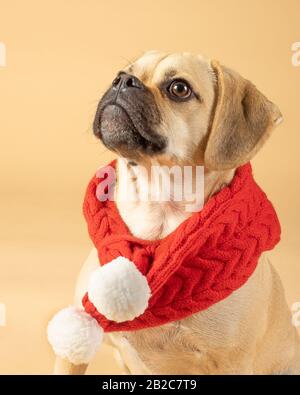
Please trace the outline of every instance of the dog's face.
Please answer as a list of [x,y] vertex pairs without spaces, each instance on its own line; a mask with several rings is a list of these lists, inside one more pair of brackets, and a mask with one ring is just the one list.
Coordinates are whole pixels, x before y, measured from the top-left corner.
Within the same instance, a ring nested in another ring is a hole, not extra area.
[[202,163],[213,169],[232,168],[250,159],[269,134],[271,128],[281,116],[279,110],[270,102],[249,82],[236,73],[213,62],[206,60],[200,56],[187,53],[169,55],[161,52],[153,51],[147,53],[117,74],[111,85],[99,103],[94,123],[94,134],[102,140],[106,147],[127,158],[137,161],[150,157],[162,158],[173,163]]

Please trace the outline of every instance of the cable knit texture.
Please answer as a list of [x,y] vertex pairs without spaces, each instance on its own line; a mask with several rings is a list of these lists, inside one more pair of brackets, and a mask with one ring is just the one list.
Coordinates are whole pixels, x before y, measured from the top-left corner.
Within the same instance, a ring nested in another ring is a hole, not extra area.
[[160,325],[183,318],[203,310],[225,298],[245,283],[254,270],[262,252],[273,248],[280,241],[280,225],[275,210],[265,194],[253,179],[250,162],[238,168],[231,184],[209,199],[201,211],[195,213],[164,239],[152,241],[143,240],[133,236],[122,219],[113,200],[100,201],[99,191],[103,190],[101,183],[116,165],[115,161],[110,164],[110,168],[103,168],[93,178],[88,185],[83,208],[88,227],[89,234],[98,251],[100,265],[104,265],[121,255],[133,262],[140,271],[146,277],[151,290],[151,296],[148,307],[143,314],[129,321],[119,323],[109,320],[99,313],[86,294],[83,299],[83,305],[86,311],[95,318],[106,332],[136,330]]

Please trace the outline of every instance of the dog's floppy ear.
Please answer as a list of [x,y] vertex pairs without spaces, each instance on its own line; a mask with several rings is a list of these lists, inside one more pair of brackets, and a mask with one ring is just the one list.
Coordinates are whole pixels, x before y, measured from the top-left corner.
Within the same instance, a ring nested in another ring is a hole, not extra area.
[[277,106],[271,102],[249,81],[245,79],[236,72],[219,64],[218,62],[212,60],[212,67],[216,76],[216,99],[215,108],[204,156],[204,163],[210,169],[217,170],[234,168],[250,160],[266,140],[268,138],[273,127],[281,122],[282,116]]

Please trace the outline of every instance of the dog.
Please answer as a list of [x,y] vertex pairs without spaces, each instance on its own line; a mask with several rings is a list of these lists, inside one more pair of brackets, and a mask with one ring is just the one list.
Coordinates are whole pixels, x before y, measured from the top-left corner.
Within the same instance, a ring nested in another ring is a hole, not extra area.
[[[117,154],[117,184],[115,190],[115,201],[121,217],[133,235],[141,239],[154,240],[166,237],[191,215],[184,201],[127,201],[122,199],[121,192],[125,181],[134,192],[143,189],[147,181],[141,168],[150,172],[151,166],[204,166],[204,202],[230,183],[237,167],[249,161],[259,150],[282,119],[279,109],[260,92],[253,84],[231,69],[197,55],[186,53],[170,54],[151,50],[119,72],[99,103],[94,122],[94,133],[108,149]],[[300,374],[300,344],[298,334],[292,323],[280,278],[264,253],[260,258],[256,269],[245,284],[226,298],[205,310],[178,321],[161,326],[130,332],[115,332],[106,336],[107,341],[115,348],[124,373],[131,374]],[[80,307],[90,275],[99,265],[95,248],[87,259],[80,273],[75,293],[75,305]],[[88,365],[76,365],[57,357],[54,373],[83,374]]]

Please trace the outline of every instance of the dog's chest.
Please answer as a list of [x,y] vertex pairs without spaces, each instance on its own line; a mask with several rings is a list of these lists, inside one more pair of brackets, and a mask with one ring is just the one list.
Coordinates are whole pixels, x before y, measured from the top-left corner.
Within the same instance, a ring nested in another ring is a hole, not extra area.
[[207,350],[199,345],[199,335],[196,340],[194,333],[188,327],[184,327],[177,322],[165,325],[161,327],[143,330],[132,333],[114,333],[110,335],[113,343],[116,347],[123,362],[123,368],[132,374],[168,374],[168,372],[185,374],[190,373],[198,373],[199,367],[199,362],[205,360],[206,366],[211,358],[207,354]]
[[[231,328],[226,328],[226,324],[222,324],[222,332],[213,329],[207,323],[203,326],[197,322],[197,315],[187,321],[183,321],[165,325],[157,328],[143,330],[132,333],[114,333],[110,335],[114,344],[118,350],[126,370],[132,374],[194,374],[215,372],[223,365],[220,356],[220,350],[229,347],[232,340],[233,331],[231,322]],[[192,329],[184,324],[192,325]]]
[[247,340],[240,337],[241,323],[247,324],[246,313],[247,309],[243,312],[238,309],[231,311],[232,303],[225,300],[220,306],[216,306],[182,320],[159,327],[146,329],[134,332],[123,332],[110,334],[112,341],[118,350],[125,366],[131,374],[208,374],[226,370],[234,371],[234,365],[239,359],[235,351],[236,344],[243,349],[247,350]]
[[252,316],[254,300],[250,297],[256,282],[254,277],[244,286],[224,300],[212,306],[208,309],[191,316],[185,319],[154,328],[145,329],[133,332],[115,332],[109,336],[119,352],[124,364],[131,374],[207,374],[227,371],[234,372],[239,369],[239,364],[247,358],[248,343],[253,338],[242,334],[247,334],[250,327],[253,334],[260,325],[259,319]]

